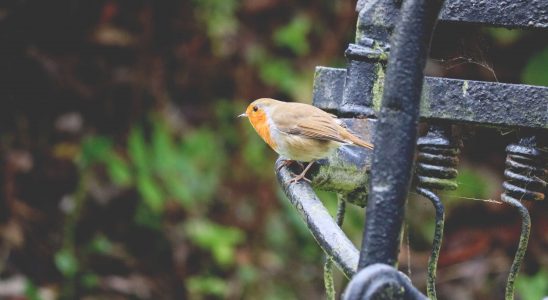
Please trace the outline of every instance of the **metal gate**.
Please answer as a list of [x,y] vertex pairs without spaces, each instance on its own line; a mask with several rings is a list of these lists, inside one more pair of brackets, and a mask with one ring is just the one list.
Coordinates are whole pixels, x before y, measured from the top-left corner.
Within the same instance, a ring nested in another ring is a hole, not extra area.
[[[436,299],[436,267],[442,240],[445,212],[438,190],[455,189],[460,141],[453,133],[451,125],[463,123],[493,127],[520,128],[521,138],[506,148],[507,155],[504,188],[500,200],[518,209],[522,219],[521,235],[513,263],[509,272],[505,295],[506,299],[513,299],[515,279],[527,247],[531,225],[528,211],[521,201],[543,201],[547,193],[547,154],[543,149],[548,141],[548,87],[427,77],[423,73],[435,22],[461,22],[511,28],[548,29],[548,0],[455,0],[449,1],[425,0],[359,0],[357,6],[359,13],[355,43],[349,45],[345,53],[348,63],[346,69],[316,67],[313,98],[314,105],[338,115],[355,132],[376,145],[374,151],[343,147],[335,155],[319,163],[311,173],[311,183],[288,184],[291,172],[277,161],[277,176],[286,194],[325,253],[351,281],[344,291],[344,299],[425,299],[405,275],[395,269],[400,242],[406,199],[413,173],[417,179],[417,192],[430,200],[436,211],[436,226],[428,268],[427,298]],[[339,226],[347,202],[367,207],[361,250],[356,249]],[[313,191],[312,186],[337,192],[340,196],[338,220],[333,219]],[[419,120],[428,124],[428,134],[417,139],[417,128]]]

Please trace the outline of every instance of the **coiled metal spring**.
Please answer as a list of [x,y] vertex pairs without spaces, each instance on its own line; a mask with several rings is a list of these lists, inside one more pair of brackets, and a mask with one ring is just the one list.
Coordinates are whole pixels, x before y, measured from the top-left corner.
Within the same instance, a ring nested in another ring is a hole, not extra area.
[[503,184],[505,191],[504,195],[519,200],[540,201],[545,199],[545,191],[547,184],[545,180],[546,172],[543,161],[543,154],[540,149],[532,145],[532,138],[524,138],[520,144],[512,144],[507,147],[506,169],[504,174],[507,179]]
[[545,153],[541,149],[537,147],[537,140],[535,136],[522,138],[518,144],[512,144],[506,147],[507,154],[505,176],[507,179],[503,184],[505,191],[501,196],[502,201],[517,208],[522,220],[520,238],[517,250],[508,276],[505,294],[505,299],[509,300],[514,298],[514,286],[517,275],[527,248],[530,232],[531,221],[529,213],[527,209],[519,200],[538,201],[544,200],[545,196],[544,192],[547,184],[545,180],[547,174],[544,162]]
[[458,174],[457,170],[460,141],[458,143],[451,135],[451,126],[432,125],[425,136],[419,138],[417,142],[419,153],[418,153],[416,170],[417,176],[417,192],[430,200],[435,207],[436,215],[436,221],[432,249],[428,264],[427,291],[427,296],[431,299],[436,299],[435,285],[437,264],[441,247],[445,217],[444,206],[440,199],[432,190],[453,190],[457,188],[456,178]]
[[455,180],[458,174],[457,170],[459,149],[457,146],[452,144],[447,134],[446,130],[441,130],[441,128],[433,128],[439,130],[430,130],[427,135],[418,139],[418,148],[417,167],[416,169],[418,182],[418,186],[422,188],[442,190],[453,190],[457,188],[457,184]]

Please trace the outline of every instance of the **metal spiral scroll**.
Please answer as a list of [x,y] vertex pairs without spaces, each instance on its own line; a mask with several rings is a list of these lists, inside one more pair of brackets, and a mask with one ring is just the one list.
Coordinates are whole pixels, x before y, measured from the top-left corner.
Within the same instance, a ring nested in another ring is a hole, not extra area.
[[445,216],[444,207],[439,197],[432,190],[453,190],[457,188],[457,183],[455,180],[458,174],[457,170],[459,149],[460,143],[452,140],[450,126],[431,125],[425,136],[419,138],[417,142],[419,152],[418,153],[416,170],[418,183],[417,188],[417,192],[430,200],[435,207],[436,215],[435,229],[431,254],[428,263],[427,292],[427,296],[431,299],[436,299],[436,295],[435,286],[437,263],[439,256],[442,240]]
[[505,299],[514,299],[514,284],[522,261],[526,251],[529,238],[531,222],[527,208],[520,202],[521,200],[536,201],[540,201],[544,200],[545,196],[544,192],[547,186],[546,177],[547,171],[545,167],[544,158],[547,155],[537,147],[537,141],[536,137],[522,138],[518,144],[512,144],[506,147],[507,154],[505,176],[507,179],[503,184],[505,191],[501,196],[501,200],[517,208],[521,216],[522,220],[520,239],[507,281],[505,295]]

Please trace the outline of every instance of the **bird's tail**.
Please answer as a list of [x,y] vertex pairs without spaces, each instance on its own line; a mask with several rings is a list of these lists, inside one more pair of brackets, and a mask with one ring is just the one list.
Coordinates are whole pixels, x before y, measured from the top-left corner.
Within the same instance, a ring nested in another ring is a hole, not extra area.
[[373,150],[373,144],[366,142],[361,139],[357,137],[352,134],[349,134],[347,137],[352,143],[358,146],[369,149]]

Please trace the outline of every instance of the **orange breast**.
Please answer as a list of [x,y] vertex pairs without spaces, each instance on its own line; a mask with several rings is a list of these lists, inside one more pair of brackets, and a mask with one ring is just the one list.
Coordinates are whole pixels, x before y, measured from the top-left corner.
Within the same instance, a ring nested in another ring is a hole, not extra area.
[[268,123],[266,113],[259,111],[250,116],[249,119],[252,125],[261,138],[274,150],[278,149],[277,148],[277,143],[273,140]]

